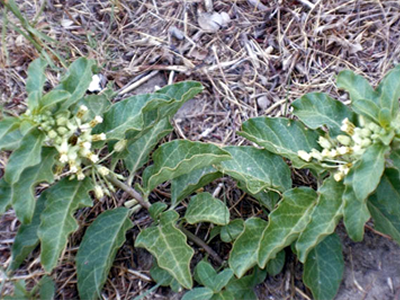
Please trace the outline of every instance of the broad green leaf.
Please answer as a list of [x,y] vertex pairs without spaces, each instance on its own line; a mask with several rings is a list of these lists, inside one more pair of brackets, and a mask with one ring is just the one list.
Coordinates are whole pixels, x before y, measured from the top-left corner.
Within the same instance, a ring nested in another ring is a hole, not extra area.
[[270,211],[274,209],[280,198],[280,196],[278,193],[271,191],[262,191],[256,194],[253,194],[249,192],[244,183],[240,182],[237,183],[238,188],[242,190],[247,193],[254,198],[259,201],[259,203]]
[[5,173],[4,177],[7,182],[11,184],[16,183],[19,179],[22,172],[29,167],[34,166],[40,162],[41,156],[42,144],[45,138],[44,134],[36,128],[34,128],[23,137],[19,146],[11,155],[7,164]]
[[317,142],[319,135],[318,133],[307,129],[301,122],[284,118],[257,117],[249,120],[243,124],[242,129],[238,134],[263,147],[271,152],[285,157],[291,160],[296,168],[312,167],[314,165],[304,161],[298,157],[298,151],[303,150],[309,152],[314,148],[320,151],[320,147]]
[[368,207],[374,221],[374,225],[377,230],[381,232],[389,235],[400,244],[400,185],[399,170],[390,168],[385,170],[385,172],[377,189],[375,194],[368,198]]
[[281,250],[276,256],[275,258],[270,260],[267,265],[266,268],[267,271],[270,276],[275,276],[279,274],[282,270],[284,266],[285,262],[285,256],[286,258],[285,250]]
[[178,213],[174,211],[167,211],[160,216],[160,225],[150,227],[143,230],[138,236],[135,242],[135,246],[145,248],[156,257],[158,265],[169,272],[182,286],[188,289],[192,289],[192,277],[190,271],[190,262],[194,252],[187,244],[185,235],[174,226],[179,217]]
[[226,290],[231,293],[234,297],[234,299],[240,299],[253,300],[258,299],[254,291],[254,287],[265,280],[267,274],[266,270],[261,270],[256,267],[252,274],[245,276],[239,279],[235,278],[231,280],[229,284],[227,285]]
[[376,101],[377,94],[366,79],[363,77],[354,73],[354,72],[349,70],[345,70],[340,72],[337,78],[337,87],[346,91],[350,94],[350,98],[353,105],[356,100],[365,99]]
[[31,223],[27,224],[21,224],[18,231],[13,244],[12,249],[12,260],[9,269],[12,271],[16,270],[30,253],[34,250],[39,243],[39,238],[37,234],[40,222],[40,217],[42,213],[45,208],[46,198],[46,191],[44,191],[37,200],[36,203],[33,216]]
[[70,93],[71,97],[66,101],[62,104],[61,109],[65,110],[78,101],[84,96],[92,80],[92,68],[94,64],[94,60],[89,60],[85,58],[79,58],[70,65],[67,72],[56,89],[59,90],[64,90]]
[[400,149],[395,149],[397,150],[392,149],[390,154],[390,158],[394,167],[399,171],[400,171]]
[[288,166],[281,157],[274,154],[264,149],[258,149],[254,147],[238,146],[228,146],[223,148],[233,156],[231,160],[224,161],[217,165],[217,169],[222,172],[245,184],[246,189],[252,194],[256,194],[266,189],[275,189],[280,191],[284,191],[291,188],[292,183],[290,170]]
[[[39,96],[41,96],[43,92],[43,87],[45,83],[46,79],[45,73],[45,69],[47,66],[47,62],[40,58],[35,60],[31,63],[30,64],[28,68],[28,78],[26,82],[26,90],[28,95],[34,92],[37,92]],[[32,109],[36,107],[35,103],[29,103],[29,108]]]
[[352,187],[357,198],[361,201],[365,201],[369,194],[370,194],[375,190],[379,183],[385,167],[385,154],[389,149],[389,147],[377,143],[368,147],[362,156],[353,167],[352,166],[349,173],[344,180],[344,185]]
[[366,200],[360,200],[354,192],[351,186],[346,186],[345,191],[343,195],[344,206],[343,213],[344,224],[346,228],[348,234],[351,239],[355,241],[362,241],[364,232],[364,224],[368,221],[370,217],[370,213],[367,206]]
[[37,91],[32,91],[34,92],[29,93],[27,98],[28,108],[29,108],[31,112],[37,113],[38,112],[37,107],[39,106],[39,102],[42,97],[42,93]]
[[38,233],[41,243],[41,263],[48,274],[57,265],[58,259],[67,244],[67,240],[69,235],[78,229],[78,225],[73,215],[77,209],[84,207],[89,207],[93,204],[88,193],[92,188],[92,181],[88,178],[81,181],[71,180],[64,178],[48,190],[47,197],[46,207],[41,216],[41,222]]
[[44,148],[42,152],[42,157],[40,163],[23,171],[19,181],[12,186],[12,201],[13,207],[20,222],[26,224],[30,223],[34,212],[35,202],[35,191],[34,189],[37,184],[43,182],[54,183],[53,167],[55,160],[54,156],[58,153],[54,148]]
[[174,292],[178,292],[181,288],[179,284],[169,272],[163,269],[158,266],[156,261],[154,258],[152,267],[150,270],[150,274],[152,278],[154,281],[162,286],[170,286],[171,288]]
[[40,299],[43,300],[51,300],[55,298],[55,294],[56,290],[55,282],[48,276],[44,276],[39,282],[38,284],[39,290]]
[[379,103],[381,108],[387,108],[390,113],[391,119],[395,119],[398,113],[399,109],[400,87],[400,65],[398,65],[388,73],[380,83],[377,89],[377,93],[379,94]]
[[265,229],[259,242],[258,263],[260,267],[264,268],[271,259],[275,258],[277,253],[297,239],[300,233],[305,229],[311,218],[311,213],[315,205],[317,198],[317,194],[313,189],[301,187],[292,189],[283,194],[283,198],[276,209],[269,214],[269,220],[268,225]]
[[118,250],[125,241],[125,237],[127,230],[133,227],[133,225],[129,218],[129,209],[121,207],[112,210],[106,211],[99,215],[86,231],[83,239],[80,245],[76,258],[79,296],[83,299],[92,299],[101,298],[101,290],[106,280],[113,263],[115,257]]
[[202,168],[224,160],[230,159],[231,155],[226,151],[221,149],[215,145],[198,142],[194,142],[186,140],[176,140],[164,144],[157,149],[152,156],[154,164],[145,170],[143,176],[143,180],[148,191],[152,190],[160,184],[164,182],[191,172],[194,170]]
[[244,230],[235,241],[232,248],[229,259],[229,264],[230,268],[234,271],[236,276],[240,278],[250,269],[257,264],[259,243],[262,236],[263,232],[267,226],[267,222],[259,218],[249,218],[244,224]]
[[158,144],[159,140],[172,131],[173,128],[167,118],[165,118],[159,122],[150,130],[144,135],[137,140],[133,141],[134,142],[129,141],[127,146],[128,156],[124,157],[124,161],[130,173],[134,173],[140,168],[148,161],[149,155],[156,145]]
[[200,188],[210,183],[216,179],[221,177],[222,173],[218,172],[213,166],[207,166],[202,168],[194,170],[189,173],[173,179],[171,183],[171,206],[175,207],[185,198]]
[[243,219],[236,219],[231,221],[228,225],[221,227],[221,233],[220,231],[221,240],[226,243],[229,243],[233,241],[241,234],[244,229],[244,223]]
[[40,112],[42,113],[47,110],[53,106],[57,104],[59,104],[65,101],[72,96],[69,92],[62,90],[52,90],[43,96],[39,102]]
[[226,225],[229,223],[230,213],[227,207],[221,200],[214,198],[211,194],[207,193],[201,193],[191,197],[191,198],[185,214],[186,221],[190,224],[194,224],[202,222],[207,222],[219,225]]
[[210,288],[215,293],[220,292],[229,282],[232,278],[234,274],[232,270],[228,268],[224,270],[217,274],[215,270],[211,265],[211,264],[204,260],[201,260],[196,266],[195,271],[195,275],[196,281],[208,288]]
[[212,290],[206,287],[197,287],[199,288],[194,288],[193,290],[186,292],[184,296],[183,295],[182,300],[210,300],[213,295],[214,294]]
[[309,93],[298,99],[291,104],[294,109],[294,114],[307,126],[312,129],[316,129],[326,125],[329,129],[331,136],[336,136],[342,133],[340,129],[342,125],[342,121],[346,118],[353,122],[355,121],[355,115],[348,107],[341,102],[332,98],[325,94],[321,93]]
[[0,139],[0,150],[14,151],[15,150],[18,148],[23,136],[20,130],[18,129],[14,129],[16,130],[11,131],[4,136],[4,137]]
[[9,133],[15,130],[19,127],[20,124],[20,120],[18,118],[12,117],[7,117],[0,121],[0,140],[1,140]]
[[22,135],[24,136],[35,127],[39,126],[32,121],[30,120],[22,120],[20,124],[20,125],[19,129]]
[[74,112],[76,113],[81,105],[86,105],[84,106],[88,107],[87,116],[88,119],[92,119],[96,116],[101,116],[110,108],[111,104],[110,100],[104,94],[98,95],[92,94],[94,95],[89,95],[82,99],[79,102],[78,101],[74,107]]
[[387,129],[389,126],[392,120],[391,113],[389,109],[387,108],[383,108],[381,109],[380,110],[378,116],[379,123],[383,128]]
[[352,105],[353,110],[358,114],[368,118],[369,119],[376,123],[379,123],[379,113],[380,109],[377,104],[372,101],[373,100],[364,99],[360,99],[358,100],[353,102]]
[[342,251],[341,240],[335,233],[327,237],[310,252],[304,265],[303,281],[312,292],[315,300],[329,300],[334,298],[339,288],[343,276],[344,266],[344,261]]
[[318,201],[311,215],[311,220],[299,237],[296,243],[297,257],[298,255],[300,261],[304,263],[309,252],[325,237],[333,233],[343,213],[343,202],[342,198],[344,191],[344,186],[342,182],[336,182],[332,177],[328,177],[318,191]]
[[193,81],[183,81],[185,82],[180,82],[175,84],[166,86],[160,89],[155,93],[158,94],[162,94],[166,95],[171,98],[178,100],[180,103],[183,99],[184,102],[192,98],[199,93],[204,89],[201,83]]
[[231,292],[227,290],[224,290],[220,292],[213,295],[213,297],[209,300],[236,300],[235,297],[232,292]]
[[11,204],[12,195],[11,186],[3,179],[5,178],[1,178],[0,181],[0,216],[8,209]]
[[149,213],[152,218],[152,219],[156,221],[162,212],[165,211],[168,206],[165,203],[161,202],[156,202],[151,205],[148,211],[149,211]]

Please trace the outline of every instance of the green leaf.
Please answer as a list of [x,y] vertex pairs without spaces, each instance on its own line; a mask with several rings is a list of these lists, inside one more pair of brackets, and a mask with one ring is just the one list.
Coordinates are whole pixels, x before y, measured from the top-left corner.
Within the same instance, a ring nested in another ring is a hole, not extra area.
[[368,202],[368,207],[374,221],[374,225],[377,230],[381,232],[389,235],[400,244],[400,185],[399,170],[390,168],[385,170],[385,172],[377,189],[375,194],[369,197]]
[[294,114],[307,126],[312,129],[316,129],[326,125],[329,129],[331,136],[336,136],[342,133],[340,128],[343,119],[347,118],[354,123],[356,119],[354,113],[345,105],[341,102],[332,98],[325,94],[321,93],[309,93],[298,99],[291,104],[294,109]]
[[61,110],[65,110],[78,101],[84,96],[92,80],[92,68],[94,64],[94,60],[89,60],[85,58],[79,58],[70,65],[67,72],[56,89],[59,90],[64,90],[70,93],[71,97],[61,105]]
[[82,99],[78,102],[76,104],[74,107],[74,113],[76,113],[81,105],[86,105],[84,106],[88,107],[87,115],[84,116],[88,118],[88,119],[92,119],[96,116],[101,116],[110,108],[111,104],[110,100],[109,100],[105,94],[98,95],[92,94],[94,95],[89,95]]
[[214,294],[212,290],[208,288],[204,287],[200,287],[198,288],[194,288],[193,290],[186,292],[184,296],[183,295],[182,300],[209,300],[213,295]]
[[262,236],[263,232],[267,226],[267,222],[259,218],[249,218],[244,224],[244,230],[235,241],[232,248],[229,259],[229,264],[230,268],[234,271],[236,276],[240,278],[250,269],[257,264],[259,243]]
[[285,256],[286,258],[285,250],[281,250],[276,256],[275,258],[270,260],[267,265],[266,268],[267,271],[270,276],[275,276],[279,274],[282,270],[284,266],[285,262]]
[[381,108],[378,115],[379,124],[384,128],[388,128],[392,120],[391,113],[389,109],[387,108]]
[[297,151],[302,150],[309,152],[314,148],[320,151],[320,147],[317,142],[319,135],[318,133],[307,129],[301,122],[284,118],[257,117],[249,120],[243,124],[242,129],[238,134],[263,147],[271,152],[285,157],[291,160],[293,164],[296,168],[315,167],[312,163],[308,163],[299,158]]
[[49,276],[45,276],[38,282],[40,298],[42,300],[50,300],[54,299],[56,290],[55,283]]
[[85,233],[84,237],[78,251],[76,259],[77,266],[78,288],[79,294],[82,299],[92,299],[101,298],[101,290],[106,280],[116,255],[118,249],[122,246],[125,241],[125,237],[127,230],[133,227],[133,225],[129,218],[129,210],[123,207],[107,211],[99,215],[93,223],[89,227]]
[[[45,83],[46,79],[45,72],[45,68],[47,67],[47,63],[44,59],[38,58],[31,63],[28,68],[28,78],[26,82],[26,90],[28,95],[36,91],[40,98],[43,92],[43,87]],[[36,107],[35,103],[29,103],[29,108],[32,109]]]
[[137,140],[132,141],[128,141],[127,149],[128,155],[123,159],[130,173],[134,173],[140,168],[148,161],[149,155],[159,141],[159,140],[172,131],[173,128],[168,120],[169,119],[164,119],[159,122],[150,130],[144,135]]
[[220,292],[229,282],[232,278],[234,274],[231,269],[226,269],[222,271],[218,274],[215,270],[211,265],[211,264],[204,260],[202,260],[196,265],[195,272],[195,277],[198,282],[206,287],[211,289],[215,293]]
[[316,300],[328,300],[334,298],[339,288],[343,276],[344,266],[344,262],[340,238],[335,233],[325,238],[315,249],[310,252],[304,265],[303,281],[312,292],[313,295]]
[[10,157],[7,165],[4,177],[7,182],[11,184],[16,183],[19,179],[22,172],[29,167],[34,166],[40,162],[41,156],[42,144],[45,138],[44,134],[36,128],[34,128],[26,134],[22,139],[18,149],[13,152]]
[[379,85],[377,89],[377,93],[379,94],[379,101],[380,107],[388,109],[390,113],[391,119],[395,119],[398,113],[399,109],[400,87],[400,65],[398,65],[388,73],[386,75]]
[[280,196],[278,193],[271,191],[262,191],[256,194],[253,194],[249,192],[244,183],[240,182],[237,182],[237,187],[245,192],[254,198],[259,201],[260,205],[261,205],[268,209],[268,211],[272,211],[274,209],[280,198]]
[[0,150],[14,151],[15,150],[18,148],[23,136],[20,130],[18,129],[14,129],[16,130],[11,131],[4,136],[4,137],[0,139]]
[[370,194],[375,190],[379,183],[385,167],[385,154],[389,149],[389,147],[377,143],[368,147],[361,157],[350,170],[344,181],[344,185],[352,187],[357,198],[361,201],[365,201],[369,194]]
[[40,196],[36,202],[33,217],[31,223],[27,224],[21,224],[17,233],[14,243],[12,247],[12,260],[10,265],[9,270],[13,271],[17,269],[25,259],[36,247],[39,243],[39,238],[37,234],[40,222],[40,217],[42,213],[45,208],[46,198],[46,190]]
[[202,168],[194,170],[189,173],[173,179],[171,183],[171,206],[175,207],[185,198],[200,188],[210,183],[216,179],[221,177],[222,173],[218,172],[213,166],[207,166]]
[[67,243],[68,236],[78,229],[78,225],[73,215],[77,209],[84,207],[89,207],[93,204],[88,193],[92,188],[92,182],[88,177],[82,181],[72,180],[65,178],[48,190],[47,197],[46,207],[41,216],[41,222],[38,233],[41,243],[41,263],[48,274],[57,264],[58,259],[65,247]]
[[336,182],[332,177],[328,177],[318,191],[318,201],[311,215],[311,220],[299,237],[296,243],[297,257],[298,255],[300,261],[304,263],[309,252],[325,237],[333,233],[343,213],[343,202],[342,198],[344,191],[344,186],[342,182]]
[[5,178],[1,178],[0,181],[0,216],[8,209],[11,204],[11,195],[12,197],[11,191],[12,193],[11,186],[3,179]]
[[146,249],[156,257],[158,265],[169,272],[182,286],[188,289],[191,289],[193,283],[190,271],[190,262],[194,252],[187,244],[185,235],[174,226],[179,217],[178,213],[174,211],[167,211],[161,215],[159,225],[144,229],[138,236],[135,243],[135,247],[141,247]]
[[15,130],[19,127],[20,124],[20,120],[18,118],[12,117],[7,117],[0,121],[0,140],[1,140],[9,133]]
[[376,102],[377,93],[374,90],[370,85],[368,81],[363,77],[354,73],[354,72],[349,70],[345,70],[340,72],[337,78],[337,87],[346,91],[350,94],[350,98],[353,106],[355,101],[362,99],[375,100],[374,102]]
[[217,169],[223,173],[228,175],[239,181],[243,182],[251,194],[256,194],[266,189],[275,189],[280,191],[284,191],[291,188],[292,183],[290,170],[288,166],[280,156],[275,155],[264,149],[258,149],[254,147],[238,146],[231,146],[223,148],[232,155],[232,160],[224,161],[217,165]]
[[220,231],[221,240],[226,243],[229,243],[233,241],[241,234],[244,229],[244,223],[243,219],[236,219],[231,221],[228,225],[221,227],[221,233]]
[[264,281],[267,273],[266,270],[261,270],[255,267],[253,274],[243,277],[239,279],[233,278],[226,288],[227,291],[231,293],[234,297],[234,299],[240,299],[253,300],[258,299],[253,289],[258,284]]
[[364,99],[360,99],[358,100],[353,102],[352,105],[353,110],[358,114],[363,116],[371,120],[376,123],[379,123],[379,114],[380,108],[372,100]]
[[152,278],[154,281],[162,286],[170,286],[173,291],[178,292],[179,292],[180,286],[179,284],[173,276],[165,270],[159,267],[155,259],[154,258],[152,267],[150,270],[150,274]]
[[35,203],[35,187],[38,183],[45,182],[52,183],[54,182],[53,167],[55,160],[54,156],[58,153],[54,148],[43,148],[42,157],[40,163],[32,167],[25,169],[22,173],[19,181],[12,186],[12,204],[18,218],[22,223],[27,224],[31,222],[34,211]]
[[162,202],[156,202],[151,205],[149,209],[149,213],[151,217],[153,220],[157,220],[161,213],[166,210],[167,206],[168,205]]
[[390,158],[392,161],[393,166],[399,171],[400,171],[400,149],[395,149],[397,150],[392,149],[390,154]]
[[344,194],[343,193],[344,208],[343,212],[344,224],[350,238],[355,241],[362,241],[364,232],[364,224],[368,221],[370,217],[370,213],[368,209],[366,201],[358,199],[358,198],[351,186],[346,186]]
[[63,90],[52,90],[43,96],[39,102],[40,112],[42,113],[50,108],[55,105],[66,101],[72,95],[68,92]]
[[211,194],[207,193],[201,193],[196,195],[191,198],[185,214],[186,221],[190,224],[194,224],[202,222],[207,222],[219,225],[226,225],[229,223],[230,213],[227,207],[221,200],[214,198]]
[[149,192],[160,184],[166,181],[189,173],[194,170],[202,168],[224,160],[227,160],[231,158],[229,152],[223,150],[212,144],[208,144],[199,142],[194,142],[186,140],[177,140],[164,144],[157,149],[152,156],[154,164],[145,170],[143,176],[145,187]]
[[310,188],[301,187],[292,189],[284,193],[283,197],[278,206],[269,216],[269,222],[263,233],[259,243],[258,263],[260,267],[264,268],[271,259],[275,258],[277,253],[297,239],[300,233],[305,229],[311,218],[311,213],[315,205],[317,198],[317,193]]

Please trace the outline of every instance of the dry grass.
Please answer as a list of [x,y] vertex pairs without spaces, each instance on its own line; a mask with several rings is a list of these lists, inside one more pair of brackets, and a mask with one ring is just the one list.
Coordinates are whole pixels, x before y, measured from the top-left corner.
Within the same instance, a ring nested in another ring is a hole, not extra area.
[[[341,69],[353,69],[375,83],[400,59],[400,5],[398,1],[384,0],[290,0],[272,1],[250,0],[186,0],[174,1],[170,0],[108,1],[104,0],[74,1],[46,1],[45,10],[37,19],[36,28],[58,41],[48,46],[70,62],[80,55],[95,59],[108,80],[113,80],[122,97],[142,90],[143,85],[164,84],[189,79],[201,81],[206,88],[205,92],[186,105],[174,120],[175,134],[170,136],[224,144],[242,144],[244,139],[236,135],[243,121],[258,115],[287,116],[290,112],[289,103],[309,91],[323,91],[343,101],[348,97],[335,88],[335,76]],[[24,110],[26,68],[37,55],[36,49],[10,27],[6,28],[4,15],[0,22],[3,34],[0,52],[0,88],[1,102],[7,110],[16,113]],[[132,241],[139,228],[150,224],[150,218],[144,212],[135,219],[136,229],[128,235],[128,241],[120,251],[103,292],[105,299],[130,299],[154,286],[147,276],[151,260],[145,252],[132,248]],[[74,258],[84,228],[70,238],[69,245],[52,276],[57,282],[57,299],[77,298]],[[260,292],[263,297],[273,296],[282,299],[292,297],[303,299],[309,294],[290,270],[297,262],[291,261],[283,274],[274,279]],[[223,179],[223,192],[235,215],[246,216],[261,214],[260,208],[238,191],[230,179]],[[9,262],[10,250],[17,227],[17,222],[13,213],[9,212],[0,219],[0,262],[5,265]],[[197,17],[211,8],[214,12],[227,12],[232,21],[215,33],[204,33],[199,26]],[[36,251],[28,260],[25,266],[14,275],[18,278],[26,278],[30,285],[38,281],[43,274]],[[77,215],[82,227],[84,218],[92,219],[106,208],[120,205],[122,194],[116,194],[112,200],[97,204],[91,209],[84,210]],[[19,5],[29,21],[37,16],[42,1],[21,1]],[[179,298],[164,289],[157,289],[148,297],[152,299]],[[168,186],[161,186],[153,198],[164,199],[168,194]],[[214,242],[213,246],[225,259],[229,249]],[[57,71],[48,71],[50,85],[57,83]],[[15,23],[19,22],[9,13],[8,18]],[[1,154],[1,161],[5,163],[6,155]],[[306,175],[301,181],[309,183]]]

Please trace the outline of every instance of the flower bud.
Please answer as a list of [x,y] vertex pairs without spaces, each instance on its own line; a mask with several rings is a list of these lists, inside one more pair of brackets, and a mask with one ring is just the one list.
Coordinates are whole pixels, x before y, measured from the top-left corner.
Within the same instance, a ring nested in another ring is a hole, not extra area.
[[336,158],[334,157],[338,156],[338,151],[336,149],[332,149],[329,153],[329,158]]
[[352,136],[352,140],[357,144],[361,144],[362,140],[361,136],[359,134],[355,134]]
[[356,155],[362,155],[364,153],[365,149],[363,149],[360,145],[356,145],[352,147],[352,153]]
[[119,141],[115,144],[114,149],[116,152],[120,152],[124,150],[127,144],[127,140],[125,139]]
[[321,146],[322,148],[326,149],[330,149],[332,146],[329,140],[321,136],[320,136],[318,140],[318,142]]
[[342,144],[346,146],[350,145],[351,143],[351,138],[349,136],[343,135],[338,135],[337,138],[338,141]]
[[101,199],[104,195],[104,193],[102,187],[98,185],[97,184],[94,188],[94,192],[97,199]]
[[105,176],[109,175],[110,171],[109,169],[103,166],[100,166],[98,169],[99,174],[103,176]]
[[372,122],[370,123],[369,123],[367,127],[373,132],[375,133],[379,133],[379,132],[381,128],[380,126]]
[[348,118],[346,118],[342,121],[342,125],[340,129],[344,132],[345,132],[349,135],[353,135],[354,133],[355,125],[351,122],[350,122]]
[[370,137],[372,133],[368,128],[363,128],[362,130],[361,128],[360,135],[361,137],[366,138]]
[[338,172],[342,172],[345,176],[346,175],[349,173],[350,169],[351,168],[347,165],[342,165],[340,166],[339,166],[338,170],[340,171]]
[[99,157],[95,154],[91,152],[86,156],[86,157],[92,161],[94,163],[98,162],[99,161]]
[[323,149],[323,152],[322,150],[321,155],[324,157],[322,158],[326,158],[329,157],[330,151],[327,149]]
[[81,168],[79,168],[76,174],[77,174],[77,179],[80,181],[82,181],[85,177],[84,173],[83,173]]
[[350,153],[351,151],[352,150],[348,147],[344,146],[337,148],[338,153],[341,155],[345,155]]
[[360,115],[358,117],[360,127],[365,127],[366,125],[366,121],[364,117]]
[[93,120],[89,122],[89,126],[92,128],[93,128],[98,124],[99,124],[103,122],[103,118],[100,116],[96,116]]
[[60,135],[64,135],[70,131],[66,128],[64,127],[59,127],[58,126],[57,131]]
[[56,124],[59,126],[63,126],[67,124],[68,120],[66,117],[62,116],[58,117],[56,120]]
[[56,132],[54,130],[50,130],[47,135],[50,139],[54,139],[58,136]]
[[297,152],[299,157],[303,160],[309,162],[311,161],[312,157],[310,154],[303,150],[300,150]]
[[342,179],[343,181],[344,175],[342,172],[338,172],[334,174],[334,180],[338,182],[340,182]]
[[316,149],[312,149],[310,154],[311,156],[312,157],[318,160],[319,161],[321,161],[323,158],[322,154],[317,150]]
[[362,148],[365,148],[371,145],[371,143],[372,143],[370,139],[366,138],[367,139],[363,139],[360,145]]
[[137,200],[133,199],[131,200],[129,200],[124,203],[124,206],[128,208],[131,208],[137,204],[138,204]]

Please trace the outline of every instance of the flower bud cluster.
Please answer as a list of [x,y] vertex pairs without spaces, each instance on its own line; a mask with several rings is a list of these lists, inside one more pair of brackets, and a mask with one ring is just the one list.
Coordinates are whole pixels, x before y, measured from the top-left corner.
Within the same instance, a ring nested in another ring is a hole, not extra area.
[[[380,135],[384,134],[385,130],[375,123],[368,123],[363,120],[360,121],[361,127],[357,127],[346,118],[342,122],[341,130],[347,134],[339,135],[334,140],[328,136],[326,137],[319,137],[318,142],[322,148],[322,152],[312,148],[310,153],[302,150],[298,151],[298,156],[303,160],[309,162],[315,160],[328,167],[337,169],[334,178],[337,181],[341,181],[349,172],[351,167],[362,155],[365,151],[367,147],[376,142]],[[333,163],[333,165],[327,165],[327,163]]]
[[[99,159],[98,155],[93,151],[92,146],[93,142],[105,140],[107,136],[103,133],[97,134],[92,134],[92,129],[103,121],[102,117],[98,116],[86,123],[88,109],[85,105],[81,105],[78,111],[75,115],[71,116],[69,112],[61,113],[53,117],[50,111],[46,111],[44,114],[31,116],[32,120],[36,123],[40,124],[38,128],[46,134],[46,139],[45,141],[48,146],[52,146],[56,148],[59,154],[57,169],[62,171],[67,164],[69,168],[69,172],[76,175],[79,180],[83,180],[85,176],[82,170],[82,163],[88,161],[92,163],[97,163]],[[98,172],[107,173],[104,169]]]

